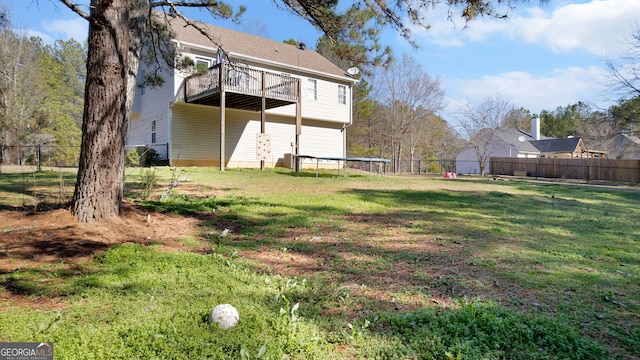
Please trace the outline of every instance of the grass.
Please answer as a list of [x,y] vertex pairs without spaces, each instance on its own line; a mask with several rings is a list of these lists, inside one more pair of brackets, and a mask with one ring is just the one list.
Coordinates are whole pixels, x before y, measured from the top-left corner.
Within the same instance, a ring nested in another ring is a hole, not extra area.
[[[5,312],[1,321],[0,332],[3,341],[17,341],[45,337],[56,344],[56,358],[97,358],[238,358],[242,348],[254,354],[266,343],[270,356],[280,358],[286,352],[299,355],[298,358],[317,357],[323,346],[312,339],[317,326],[304,320],[295,321],[279,316],[278,309],[286,304],[281,300],[286,296],[294,297],[297,289],[291,287],[279,294],[278,290],[285,287],[285,279],[275,276],[268,277],[256,275],[251,269],[218,256],[204,256],[191,253],[159,253],[152,247],[142,247],[138,245],[124,245],[115,247],[95,259],[95,264],[78,275],[62,274],[54,271],[11,274],[4,280],[15,283],[38,279],[38,293],[32,294],[72,298],[70,306],[61,310],[47,312],[19,309]],[[207,323],[208,312],[218,303],[233,303],[243,316],[241,325],[225,332]],[[289,335],[294,336],[297,332],[303,338],[283,341],[282,334]],[[254,332],[261,328],[260,335]]]
[[[34,170],[30,172],[19,172],[20,168],[16,168],[11,167],[12,172],[6,172],[10,169],[4,169],[0,174],[0,206],[41,206],[45,208],[50,205],[59,204],[69,201],[73,193],[73,185],[76,179],[76,174],[73,172],[58,170],[50,170],[38,172]],[[3,168],[7,168],[6,164]]]
[[[149,209],[186,215],[216,214],[202,223],[202,234],[216,234],[230,228],[229,237],[211,236],[208,254],[159,252],[152,246],[118,245],[73,273],[61,268],[24,269],[0,275],[0,283],[36,298],[53,298],[70,305],[57,311],[43,311],[9,307],[0,319],[0,341],[54,341],[59,358],[277,358],[323,359],[334,358],[427,359],[619,359],[640,357],[640,192],[636,189],[619,189],[565,184],[475,179],[448,180],[418,177],[337,176],[332,172],[322,172],[320,177],[298,176],[283,170],[229,170],[224,173],[208,168],[182,168],[182,182],[167,199],[141,201]],[[242,315],[239,326],[225,332],[206,323],[207,312],[218,303],[233,303]],[[128,179],[127,196],[138,201],[142,187],[133,172]],[[156,195],[164,191],[175,172],[159,168]],[[7,184],[3,173],[0,191],[20,193],[19,178]],[[196,234],[182,242],[192,245],[199,240]]]

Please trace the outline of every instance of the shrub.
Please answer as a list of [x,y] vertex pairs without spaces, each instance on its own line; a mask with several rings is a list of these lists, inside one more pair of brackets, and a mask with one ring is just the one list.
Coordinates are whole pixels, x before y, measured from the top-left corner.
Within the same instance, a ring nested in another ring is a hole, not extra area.
[[126,166],[139,166],[140,164],[140,157],[135,147],[134,149],[132,149],[127,152],[125,162],[126,160]]
[[141,196],[143,200],[147,200],[151,194],[153,190],[157,185],[159,178],[156,173],[154,169],[150,169],[146,170],[141,170],[140,177],[140,183],[142,191]]
[[156,150],[150,147],[146,146],[139,146],[127,152],[126,161],[127,166],[135,166],[148,167],[157,165],[160,163],[160,159],[159,155]]

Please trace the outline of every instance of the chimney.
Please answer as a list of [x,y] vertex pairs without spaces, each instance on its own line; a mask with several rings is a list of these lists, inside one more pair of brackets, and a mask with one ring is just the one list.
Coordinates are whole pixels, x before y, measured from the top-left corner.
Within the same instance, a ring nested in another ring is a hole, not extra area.
[[532,127],[531,134],[533,140],[540,140],[540,119],[537,117],[533,117],[531,120]]

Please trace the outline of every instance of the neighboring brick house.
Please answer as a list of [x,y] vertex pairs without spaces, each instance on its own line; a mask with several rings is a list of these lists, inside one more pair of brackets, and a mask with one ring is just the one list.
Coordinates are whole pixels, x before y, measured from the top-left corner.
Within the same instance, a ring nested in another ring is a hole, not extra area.
[[[356,81],[343,70],[303,44],[295,46],[208,24],[199,23],[215,41],[217,45],[193,27],[187,25],[183,19],[160,14],[167,22],[174,35],[172,43],[179,53],[178,61],[192,66],[179,69],[162,68],[159,72],[165,83],[158,87],[141,87],[137,89],[127,137],[127,146],[165,144],[155,149],[174,166],[204,166],[235,167],[288,166],[290,162],[285,154],[302,154],[323,157],[345,157],[346,129],[352,122],[352,89]],[[138,79],[142,79],[155,69],[155,65],[146,68],[141,62]]]

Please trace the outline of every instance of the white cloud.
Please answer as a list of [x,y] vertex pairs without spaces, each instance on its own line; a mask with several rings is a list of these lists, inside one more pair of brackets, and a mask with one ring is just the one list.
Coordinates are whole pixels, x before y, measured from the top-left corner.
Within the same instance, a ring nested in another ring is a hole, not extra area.
[[[49,36],[57,39],[62,38],[67,41],[72,38],[81,43],[87,39],[88,33],[88,22],[84,19],[78,16],[77,18],[64,20],[62,19],[47,21],[42,21],[42,27],[49,32]],[[62,36],[57,36],[61,34]]]
[[539,8],[526,9],[527,17],[518,17],[513,23],[518,25],[513,30],[524,40],[531,43],[542,43],[557,52],[569,52],[577,49],[581,49],[589,53],[600,55],[609,52],[617,53],[624,50],[625,40],[629,35],[634,24],[640,16],[640,8],[638,0],[594,0],[590,2],[579,4],[568,4],[555,9],[549,13],[544,12]]
[[21,36],[25,36],[29,38],[32,37],[38,37],[42,40],[44,44],[52,44],[55,40],[50,34],[30,29],[24,28],[17,28],[13,30]]
[[574,0],[549,10],[544,7],[517,8],[506,20],[498,20],[491,18],[478,18],[465,25],[463,19],[455,18],[447,20],[447,8],[434,8],[426,14],[426,20],[432,27],[427,30],[414,27],[413,32],[420,42],[442,46],[461,46],[468,42],[484,42],[492,36],[503,35],[516,41],[543,45],[557,52],[568,52],[579,50],[598,55],[609,53],[616,54],[625,49],[625,40],[630,34],[633,26],[640,18],[640,8],[638,0],[592,0],[588,2],[576,3],[584,0]]
[[471,79],[456,79],[447,81],[447,89],[455,89],[455,93],[448,100],[449,105],[446,112],[451,113],[456,112],[454,107],[466,101],[473,103],[481,101],[487,97],[499,94],[505,97],[517,107],[523,107],[530,110],[534,113],[538,113],[542,110],[553,110],[559,106],[564,106],[582,101],[588,103],[598,101],[592,97],[600,91],[598,84],[602,83],[604,71],[601,67],[592,66],[587,68],[573,67],[562,69],[557,69],[541,76],[536,76],[526,72],[508,72]]

